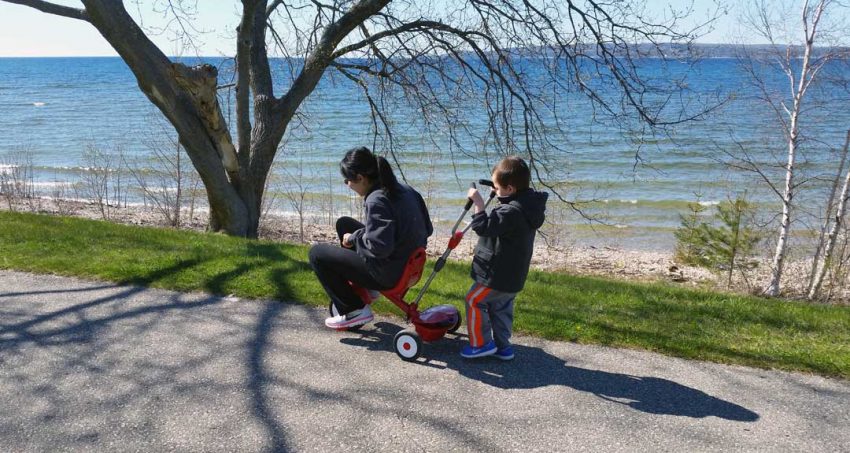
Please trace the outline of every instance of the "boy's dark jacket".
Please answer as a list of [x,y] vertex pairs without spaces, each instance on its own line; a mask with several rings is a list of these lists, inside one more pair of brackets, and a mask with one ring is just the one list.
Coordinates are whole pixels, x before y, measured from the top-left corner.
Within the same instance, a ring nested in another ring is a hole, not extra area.
[[510,197],[499,197],[499,204],[488,213],[482,212],[475,214],[472,219],[472,228],[479,236],[479,240],[475,248],[471,273],[473,280],[495,290],[505,292],[519,292],[523,288],[529,269],[537,229],[541,227],[545,218],[545,206],[549,193],[536,191],[530,188]]
[[365,197],[365,227],[352,233],[351,241],[355,244],[355,250],[365,261],[370,274],[379,282],[388,287],[394,286],[400,278],[408,259],[416,248],[425,246],[428,238],[434,231],[427,208],[420,194],[411,187],[399,183],[396,187],[394,197],[388,197],[384,189],[373,190]]

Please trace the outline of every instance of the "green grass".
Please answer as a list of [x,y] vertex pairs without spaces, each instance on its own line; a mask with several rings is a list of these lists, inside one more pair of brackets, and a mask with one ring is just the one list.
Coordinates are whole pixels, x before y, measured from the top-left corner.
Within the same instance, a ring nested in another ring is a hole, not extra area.
[[[850,379],[850,307],[816,305],[683,289],[669,284],[636,283],[533,271],[516,304],[515,331],[553,339],[651,350],[680,357],[769,368],[804,371]],[[0,212],[0,268],[84,277],[184,291],[199,290],[215,294],[294,301],[324,307],[328,301],[308,264],[306,246],[234,238],[221,235],[129,226],[79,219],[18,213]],[[462,309],[463,297],[470,284],[467,264],[449,263],[426,294],[423,306],[450,302]],[[398,309],[386,301],[377,304],[376,311],[399,314]]]

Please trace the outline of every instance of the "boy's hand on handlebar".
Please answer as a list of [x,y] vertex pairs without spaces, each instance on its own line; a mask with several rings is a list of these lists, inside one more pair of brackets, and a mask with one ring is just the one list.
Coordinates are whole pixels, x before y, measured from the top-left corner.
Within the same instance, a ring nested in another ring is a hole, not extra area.
[[474,188],[470,188],[468,191],[467,196],[472,201],[475,206],[475,214],[484,210],[484,201],[478,190]]
[[345,233],[343,236],[342,240],[341,245],[346,248],[352,248],[354,244],[350,241],[351,235],[352,237],[351,233]]

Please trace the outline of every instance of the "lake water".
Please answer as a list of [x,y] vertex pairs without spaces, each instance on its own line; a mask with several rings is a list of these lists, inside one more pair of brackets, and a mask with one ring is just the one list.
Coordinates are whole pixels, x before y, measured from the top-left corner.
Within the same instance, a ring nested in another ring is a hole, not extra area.
[[[556,170],[553,179],[571,200],[584,201],[583,212],[605,223],[592,223],[552,200],[548,208],[560,234],[576,242],[606,243],[631,248],[671,248],[679,214],[687,213],[687,204],[697,199],[710,206],[742,192],[762,210],[766,220],[779,203],[776,196],[757,176],[731,171],[721,163],[723,150],[745,149],[753,156],[766,161],[784,158],[785,148],[773,112],[758,98],[734,59],[708,59],[697,63],[687,82],[691,91],[735,96],[711,117],[676,128],[671,134],[633,141],[622,129],[592,122],[586,102],[577,101],[563,109],[572,125],[568,136],[555,138],[566,152],[550,157],[550,166]],[[93,146],[110,153],[119,149],[129,161],[141,162],[152,153],[150,143],[173,134],[137,86],[133,75],[119,58],[0,58],[0,165],[7,169],[24,153],[32,157],[36,186],[45,194],[62,181],[77,182],[86,169],[85,151]],[[344,214],[357,207],[338,173],[338,160],[348,147],[373,144],[368,108],[357,86],[326,80],[304,109],[310,114],[304,128],[289,136],[270,187],[275,211],[292,211],[283,194],[292,189],[291,178],[298,174],[306,192],[310,214],[317,218]],[[427,196],[432,213],[444,228],[459,214],[469,181],[488,176],[492,158],[450,153],[446,137],[437,136],[432,142],[417,127],[397,127],[409,119],[396,112],[396,138],[403,150],[398,157],[408,181]],[[805,142],[799,165],[807,177],[826,176],[835,171],[837,151],[849,123],[850,111],[840,108],[841,94],[827,90],[811,92],[812,97],[826,106],[806,113],[804,124],[813,139]],[[815,215],[822,209],[824,181],[815,179],[806,184],[812,189],[800,199],[803,211]],[[787,82],[777,73],[770,86],[778,92],[788,92]],[[130,201],[138,200],[138,192],[130,192]],[[474,126],[477,112],[468,112]],[[772,169],[771,175],[781,175],[781,169]],[[635,159],[639,144],[641,161]],[[644,64],[652,72],[652,60]]]

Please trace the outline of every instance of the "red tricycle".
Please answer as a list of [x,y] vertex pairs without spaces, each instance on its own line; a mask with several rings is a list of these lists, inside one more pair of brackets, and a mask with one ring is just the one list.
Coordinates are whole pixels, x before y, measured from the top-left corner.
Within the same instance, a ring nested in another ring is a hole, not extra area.
[[[421,247],[415,250],[407,261],[402,275],[395,287],[380,292],[404,312],[408,323],[413,323],[414,329],[405,329],[397,333],[394,338],[394,348],[399,357],[406,361],[414,361],[420,356],[423,342],[437,341],[447,333],[453,333],[461,326],[462,318],[457,308],[447,304],[434,306],[420,312],[418,304],[437,273],[443,268],[450,253],[460,242],[470,225],[458,232],[458,227],[472,205],[472,200],[468,199],[463,211],[453,227],[447,248],[436,262],[433,270],[414,300],[409,303],[404,300],[408,290],[419,282],[423,273],[426,260],[426,251]],[[372,300],[368,290],[350,282],[355,291],[365,303],[370,304]],[[481,179],[478,183],[491,187],[493,186],[491,181]],[[493,199],[495,192],[491,190],[485,208]],[[470,185],[475,188],[475,182]]]

